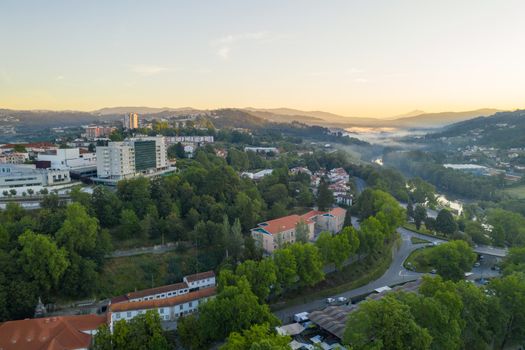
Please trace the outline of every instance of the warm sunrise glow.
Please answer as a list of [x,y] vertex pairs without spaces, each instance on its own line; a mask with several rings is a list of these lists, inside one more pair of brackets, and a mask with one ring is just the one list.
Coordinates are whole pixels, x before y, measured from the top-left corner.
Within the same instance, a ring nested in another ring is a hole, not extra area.
[[481,108],[513,109],[523,107],[525,84],[525,47],[522,43],[525,36],[525,3],[521,1],[420,1],[334,1],[329,3],[316,1],[225,1],[215,2],[175,1],[7,1],[0,2],[0,108],[93,110],[109,106],[129,106],[217,108],[222,107],[287,107],[308,110],[322,110],[349,116],[388,117],[418,109],[427,112],[471,110]]

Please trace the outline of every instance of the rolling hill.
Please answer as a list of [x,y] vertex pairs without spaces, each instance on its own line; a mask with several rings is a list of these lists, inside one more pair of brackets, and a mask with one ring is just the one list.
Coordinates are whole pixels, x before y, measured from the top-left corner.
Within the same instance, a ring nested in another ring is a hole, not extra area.
[[523,147],[525,144],[525,110],[518,110],[513,112],[500,112],[488,117],[481,117],[464,121],[447,126],[441,131],[436,133],[428,134],[425,138],[432,139],[438,139],[442,138],[453,139],[457,142],[462,140],[466,143],[476,145],[480,145],[501,148]]

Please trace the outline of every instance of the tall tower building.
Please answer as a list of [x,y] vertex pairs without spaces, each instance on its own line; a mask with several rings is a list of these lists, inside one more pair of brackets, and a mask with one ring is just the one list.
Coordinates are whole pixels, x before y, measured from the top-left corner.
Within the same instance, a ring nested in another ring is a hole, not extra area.
[[124,128],[129,130],[138,129],[139,123],[138,113],[128,113],[124,118]]

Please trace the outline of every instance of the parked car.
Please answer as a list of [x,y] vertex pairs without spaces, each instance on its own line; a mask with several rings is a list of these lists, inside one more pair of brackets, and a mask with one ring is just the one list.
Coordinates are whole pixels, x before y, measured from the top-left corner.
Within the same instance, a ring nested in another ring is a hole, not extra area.
[[480,267],[480,262],[476,262],[475,264],[474,262],[474,267]]
[[343,302],[341,303],[347,302],[348,299],[345,297],[338,297],[337,300],[339,302]]
[[432,269],[431,272],[431,274],[436,274],[437,272],[437,270],[436,269]]
[[330,297],[326,299],[326,301],[329,305],[330,304],[335,302],[335,299]]

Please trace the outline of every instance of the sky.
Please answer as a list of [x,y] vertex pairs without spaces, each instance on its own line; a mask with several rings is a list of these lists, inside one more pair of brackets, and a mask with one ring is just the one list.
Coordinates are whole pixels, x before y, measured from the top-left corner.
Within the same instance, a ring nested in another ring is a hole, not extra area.
[[226,0],[217,1],[49,0],[1,0],[0,5],[0,108],[95,110],[103,107],[124,106],[219,108],[225,107],[290,108],[321,110],[348,116],[373,117],[390,117],[417,109],[429,112],[471,110],[481,108],[515,109],[524,108],[525,96],[525,1],[519,0],[424,0],[266,1]]

